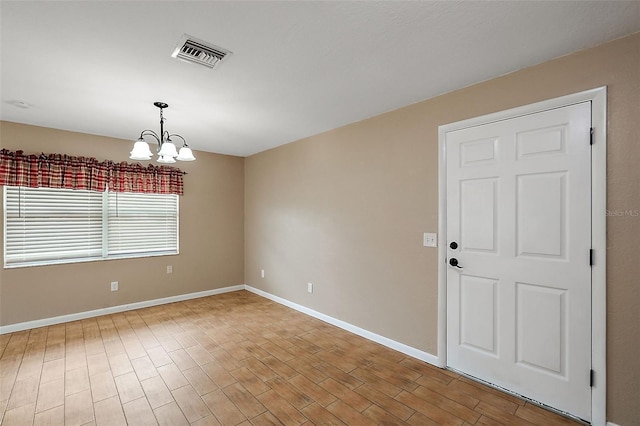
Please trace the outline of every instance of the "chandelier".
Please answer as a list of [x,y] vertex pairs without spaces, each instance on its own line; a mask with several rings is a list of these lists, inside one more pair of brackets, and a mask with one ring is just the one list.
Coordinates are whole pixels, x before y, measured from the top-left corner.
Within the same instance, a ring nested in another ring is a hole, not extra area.
[[[163,108],[168,108],[168,104],[161,102],[154,102],[154,105],[160,109],[160,135],[152,130],[143,130],[134,145],[129,158],[133,160],[150,160],[153,155],[147,143],[144,139],[145,136],[152,136],[158,144],[157,154],[159,163],[175,163],[176,160],[183,161],[193,161],[196,159],[193,155],[192,151],[188,146],[185,139],[181,136],[177,134],[170,134],[164,128]],[[178,153],[175,145],[172,141],[173,137],[181,138],[183,144]]]

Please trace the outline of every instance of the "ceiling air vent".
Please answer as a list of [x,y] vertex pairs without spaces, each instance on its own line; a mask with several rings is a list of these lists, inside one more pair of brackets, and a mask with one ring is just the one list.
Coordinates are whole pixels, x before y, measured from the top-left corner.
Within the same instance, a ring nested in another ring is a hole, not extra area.
[[232,52],[185,34],[181,39],[171,57],[198,64],[211,68],[218,66],[224,59],[228,55]]

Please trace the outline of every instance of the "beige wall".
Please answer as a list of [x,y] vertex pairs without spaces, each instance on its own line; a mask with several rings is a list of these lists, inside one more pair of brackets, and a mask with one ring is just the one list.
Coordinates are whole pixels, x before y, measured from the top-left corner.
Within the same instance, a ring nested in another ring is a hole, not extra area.
[[[558,59],[246,158],[245,167],[245,282],[260,289],[432,354],[437,352],[437,250],[421,246],[422,232],[437,232],[438,207],[437,184],[438,126],[456,121],[606,85],[608,89],[608,210],[640,210],[640,148],[640,33],[626,38]],[[621,425],[640,425],[640,261],[635,242],[640,235],[640,217],[625,216],[608,218],[607,317],[608,419]],[[307,282],[314,282],[314,294],[307,294]],[[260,278],[260,269],[265,269],[266,277]]]
[[[197,162],[175,164],[188,173],[184,178],[185,192],[180,198],[180,255],[105,261],[0,270],[0,325],[6,325],[131,303],[243,284],[243,188],[244,158],[196,152]],[[0,147],[15,150],[21,149],[28,153],[60,153],[95,157],[100,160],[126,161],[133,142],[0,121]],[[119,292],[110,292],[110,281],[119,281]],[[166,265],[173,265],[173,275],[166,274]]]

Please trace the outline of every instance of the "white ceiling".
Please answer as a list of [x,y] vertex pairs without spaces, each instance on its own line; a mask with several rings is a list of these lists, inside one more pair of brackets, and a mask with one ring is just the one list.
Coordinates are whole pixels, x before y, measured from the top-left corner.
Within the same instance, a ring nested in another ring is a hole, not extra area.
[[[133,140],[145,129],[159,130],[159,112],[152,102],[161,100],[171,105],[165,112],[167,130],[183,135],[193,149],[245,156],[382,113],[588,47],[640,31],[640,1],[541,1],[537,2],[395,1],[218,2],[164,1],[0,1],[1,39],[0,119],[29,124]],[[172,59],[171,54],[184,32],[234,52],[217,70]],[[14,106],[17,100],[29,104],[28,110]]]

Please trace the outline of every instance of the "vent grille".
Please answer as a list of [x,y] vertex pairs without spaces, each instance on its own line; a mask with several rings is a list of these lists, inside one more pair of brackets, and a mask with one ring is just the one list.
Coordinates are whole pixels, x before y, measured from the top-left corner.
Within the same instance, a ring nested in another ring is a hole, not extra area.
[[211,68],[218,66],[231,52],[225,49],[213,45],[185,34],[178,44],[171,57],[198,64]]

